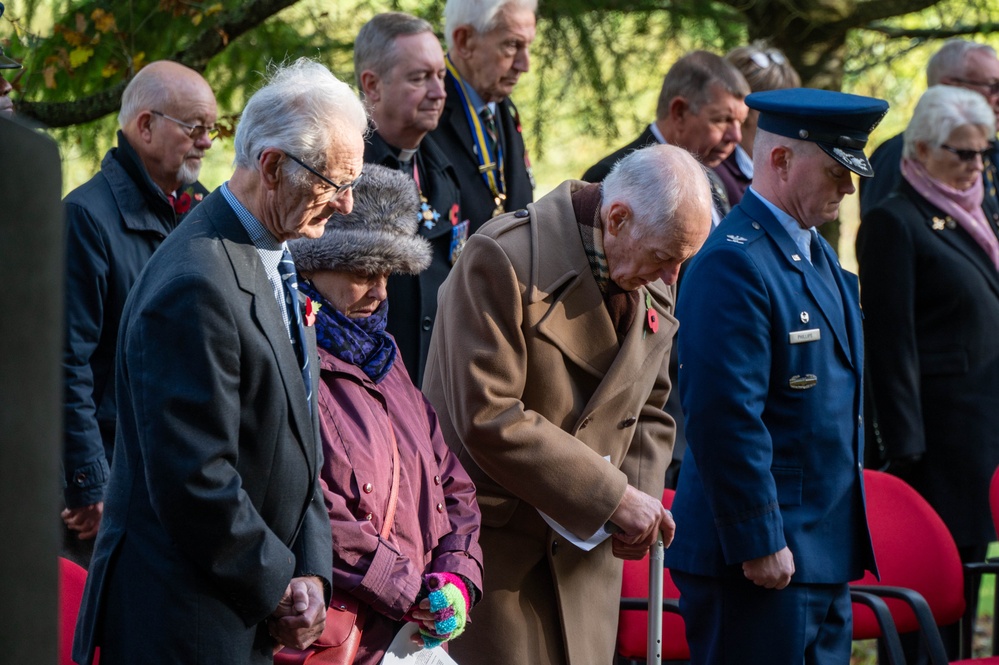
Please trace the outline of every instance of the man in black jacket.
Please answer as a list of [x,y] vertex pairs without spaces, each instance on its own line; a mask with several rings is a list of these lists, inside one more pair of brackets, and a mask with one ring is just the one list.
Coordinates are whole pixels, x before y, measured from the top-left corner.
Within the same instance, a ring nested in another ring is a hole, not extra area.
[[535,37],[537,0],[448,0],[445,7],[445,36],[448,48],[446,86],[447,98],[439,126],[431,135],[454,165],[458,176],[462,200],[462,215],[470,223],[455,238],[458,251],[466,237],[495,215],[525,207],[533,198],[534,181],[523,139],[519,115],[509,96],[522,74],[529,70],[529,49]]
[[159,61],[148,64],[130,81],[123,94],[119,119],[118,146],[105,154],[99,174],[66,196],[66,339],[63,356],[64,388],[64,432],[63,473],[67,553],[85,565],[100,523],[116,430],[114,364],[120,316],[130,289],[151,255],[182,218],[208,192],[198,181],[202,158],[212,144],[217,105],[209,84],[195,71],[172,61]]
[[415,180],[420,196],[420,208],[412,212],[419,220],[419,233],[432,244],[431,267],[417,275],[393,274],[388,281],[388,330],[395,338],[411,378],[417,387],[421,384],[437,307],[437,293],[464,243],[468,225],[461,213],[457,175],[455,169],[428,133],[437,126],[445,102],[444,79],[446,70],[443,52],[431,25],[422,19],[401,12],[388,12],[377,15],[364,25],[355,40],[354,57],[357,83],[371,115],[372,131],[366,141],[364,157],[366,162],[401,170]]

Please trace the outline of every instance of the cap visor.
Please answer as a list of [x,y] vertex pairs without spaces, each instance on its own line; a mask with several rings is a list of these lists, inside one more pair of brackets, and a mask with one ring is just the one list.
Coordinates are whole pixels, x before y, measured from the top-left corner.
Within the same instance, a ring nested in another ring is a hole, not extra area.
[[823,143],[817,143],[821,149],[838,162],[851,171],[862,177],[872,177],[874,174],[873,168],[862,150],[852,149],[835,146],[829,146]]
[[0,69],[18,69],[22,68],[22,65],[3,54],[2,50],[0,50]]

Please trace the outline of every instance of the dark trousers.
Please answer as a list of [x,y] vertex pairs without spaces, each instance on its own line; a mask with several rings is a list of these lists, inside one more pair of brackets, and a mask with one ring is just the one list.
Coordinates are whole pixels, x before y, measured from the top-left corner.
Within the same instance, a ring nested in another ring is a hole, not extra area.
[[670,571],[674,582],[681,592],[680,609],[685,621],[692,665],[849,665],[852,635],[852,608],[847,584],[818,585],[808,584],[793,584],[782,590],[767,590],[743,578],[715,578]]

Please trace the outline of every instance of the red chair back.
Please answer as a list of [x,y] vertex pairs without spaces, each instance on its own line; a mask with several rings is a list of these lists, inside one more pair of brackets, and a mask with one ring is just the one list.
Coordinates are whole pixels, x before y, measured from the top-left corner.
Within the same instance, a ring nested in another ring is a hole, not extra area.
[[[87,571],[77,564],[64,558],[59,557],[59,599],[60,603],[59,616],[59,665],[74,665],[72,654],[73,639],[78,615],[87,578]],[[94,663],[98,664],[99,654],[95,654]]]
[[997,468],[992,477],[990,485],[989,498],[990,507],[993,523],[997,534],[999,534],[999,468]]
[[[620,612],[617,638],[618,652],[624,658],[635,660],[647,660],[647,636],[648,617],[646,611],[626,610]],[[690,655],[685,636],[685,624],[678,614],[663,612],[663,640],[662,661],[689,660]],[[647,556],[638,561],[624,561],[624,569],[621,596],[627,598],[647,598],[649,594],[649,561]],[[668,568],[663,571],[663,599],[678,599],[680,595],[672,580]],[[671,506],[674,494],[674,490],[666,489],[663,496],[663,503],[668,510]]]
[[[894,476],[873,470],[865,470],[866,512],[881,580],[868,573],[857,583],[864,584],[905,587],[919,592],[929,604],[937,625],[947,625],[960,619],[965,609],[963,590],[963,569],[956,546],[945,524],[924,498],[905,482]],[[881,635],[871,610],[854,604],[854,639],[871,639]],[[887,603],[900,633],[918,630],[918,624],[912,612],[900,601],[889,599]]]

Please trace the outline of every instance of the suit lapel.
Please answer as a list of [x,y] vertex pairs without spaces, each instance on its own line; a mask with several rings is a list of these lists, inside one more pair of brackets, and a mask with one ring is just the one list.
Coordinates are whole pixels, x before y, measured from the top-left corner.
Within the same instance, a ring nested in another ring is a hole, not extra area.
[[954,219],[927,201],[905,182],[905,186],[910,188],[912,195],[907,197],[917,208],[921,221],[931,230],[931,235],[959,252],[984,275],[994,294],[999,298],[999,273],[986,254],[970,234],[965,231]]
[[[317,462],[314,419],[310,416],[301,369],[273,294],[272,286],[266,275],[254,245],[233,211],[220,193],[217,200],[221,205],[214,205],[207,216],[221,235],[223,246],[230,260],[238,287],[251,296],[250,315],[268,341],[273,351],[288,399],[293,425],[299,435],[299,440],[312,472]],[[315,334],[312,330],[309,352],[311,358],[316,359]],[[313,376],[314,396],[316,376]]]
[[[746,214],[759,223],[777,247],[777,253],[782,256],[787,268],[801,274],[806,290],[822,312],[834,335],[837,343],[845,358],[852,364],[855,360],[847,330],[844,314],[829,287],[807,260],[789,235],[766,206],[754,196],[746,196],[741,203]],[[845,306],[848,301],[844,293],[845,284],[838,260],[832,252],[825,247],[827,243],[819,243],[830,265],[840,269],[833,271],[841,292]]]

